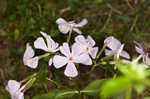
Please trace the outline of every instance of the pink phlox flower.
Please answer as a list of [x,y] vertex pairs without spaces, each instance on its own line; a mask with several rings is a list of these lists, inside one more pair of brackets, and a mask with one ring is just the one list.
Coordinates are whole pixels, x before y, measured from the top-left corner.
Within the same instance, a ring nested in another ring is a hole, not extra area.
[[7,86],[5,88],[10,94],[11,95],[11,99],[24,99],[24,93],[21,91],[26,87],[24,86],[21,87],[21,84],[15,80],[9,80]]
[[73,21],[68,22],[66,21],[62,18],[58,18],[56,21],[57,25],[58,23],[58,28],[60,31],[61,32],[64,34],[66,34],[71,31],[73,30],[74,31],[78,33],[79,34],[81,34],[82,32],[77,28],[82,27],[87,24],[88,20],[87,22],[87,19],[83,19],[80,23],[77,24]]
[[95,47],[95,42],[91,36],[88,36],[86,40],[85,37],[82,35],[77,35],[79,36],[75,37],[75,44],[79,46],[79,47],[82,52],[83,53],[84,53],[88,54],[88,58],[90,62],[91,61],[90,63],[92,63],[92,61],[90,57],[90,56],[94,59],[95,59],[98,51],[98,47]]
[[[40,32],[41,34],[43,37],[41,37],[37,38],[34,43],[34,47],[38,49],[40,49],[50,53],[54,53],[58,51],[59,49],[59,44],[53,40],[50,36],[43,32]],[[52,58],[50,58],[49,61],[49,65],[53,64],[52,63]],[[46,42],[44,41],[43,36],[46,40]]]
[[62,47],[61,45],[60,48],[60,52],[65,56],[55,55],[53,59],[53,63],[55,67],[56,68],[60,68],[67,64],[66,68],[64,72],[65,75],[69,77],[76,77],[78,74],[78,72],[76,68],[74,63],[78,63],[87,64],[88,61],[87,56],[88,58],[87,54],[81,54],[81,52],[79,46],[77,44],[73,44],[72,47],[72,53],[70,50],[68,43],[63,43]]
[[117,56],[117,54],[125,58],[130,59],[130,58],[129,54],[125,51],[123,50],[124,44],[121,44],[121,42],[112,36],[108,37],[104,40],[104,43],[107,43],[107,47],[111,49],[112,50],[105,49],[105,55],[108,56],[114,56],[115,59]]
[[142,47],[139,43],[135,42],[136,44],[135,48],[137,53],[139,53],[140,54],[138,58],[136,59],[138,60],[142,58],[143,62],[145,61],[148,65],[149,67],[150,65],[150,58],[148,57],[148,53],[145,53]]

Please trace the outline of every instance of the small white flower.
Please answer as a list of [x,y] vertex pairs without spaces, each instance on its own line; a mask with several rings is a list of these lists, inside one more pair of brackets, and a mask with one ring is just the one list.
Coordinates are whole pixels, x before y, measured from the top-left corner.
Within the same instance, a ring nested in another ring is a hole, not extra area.
[[98,47],[93,47],[95,46],[95,42],[92,38],[91,36],[88,36],[86,40],[85,37],[82,35],[80,35],[76,37],[75,40],[76,44],[78,44],[80,48],[81,51],[82,49],[82,52],[88,54],[88,57],[90,61],[91,61],[90,55],[93,59],[95,59],[98,51]]
[[87,61],[85,60],[89,60],[86,58],[88,57],[87,54],[79,54],[81,53],[80,50],[79,46],[78,46],[75,44],[72,45],[72,52],[70,52],[70,49],[68,43],[63,43],[63,46],[60,47],[60,51],[64,56],[55,55],[53,59],[53,63],[55,67],[56,68],[60,68],[67,64],[64,74],[69,77],[76,77],[78,74],[78,72],[76,68],[74,63],[79,63],[86,64]]
[[20,89],[21,84],[18,82],[14,80],[9,80],[7,85],[5,89],[10,93],[11,97],[11,99],[24,99],[24,93],[22,91],[25,87],[26,86],[22,86]]
[[138,58],[136,59],[137,61],[141,59],[142,57],[143,61],[144,62],[145,60],[149,67],[150,65],[150,58],[148,57],[148,53],[145,53],[142,47],[139,43],[135,43],[138,45],[136,47],[135,45],[136,52],[140,54]]
[[117,58],[117,55],[119,55],[125,58],[130,59],[130,58],[129,54],[125,51],[123,50],[124,44],[121,44],[120,41],[111,36],[107,38],[104,40],[104,43],[107,43],[107,47],[111,49],[112,50],[105,49],[105,55],[108,56],[113,56],[114,54],[114,58]]
[[58,25],[58,27],[61,33],[62,32],[64,34],[66,34],[71,31],[73,30],[74,31],[78,33],[79,34],[83,33],[78,29],[78,27],[82,27],[87,24],[88,20],[87,22],[87,19],[83,19],[80,23],[77,24],[73,22],[75,21],[72,21],[68,22],[63,19],[64,18],[60,18],[56,20],[56,22]]
[[[34,45],[35,48],[44,50],[44,51],[52,53],[57,52],[60,49],[58,47],[60,45],[53,40],[50,36],[43,32],[40,32],[42,36],[43,35],[43,37],[46,39],[46,43],[45,42],[44,39],[42,37],[37,38],[37,40],[35,40]],[[49,60],[49,65],[51,65],[52,64],[52,58],[50,58],[50,60]],[[46,44],[46,43],[48,43]]]
[[34,51],[30,45],[29,44],[28,42],[26,45],[26,48],[23,58],[24,65],[26,65],[31,68],[36,68],[38,64],[39,57],[38,56],[34,57],[33,57],[35,53],[34,52]]

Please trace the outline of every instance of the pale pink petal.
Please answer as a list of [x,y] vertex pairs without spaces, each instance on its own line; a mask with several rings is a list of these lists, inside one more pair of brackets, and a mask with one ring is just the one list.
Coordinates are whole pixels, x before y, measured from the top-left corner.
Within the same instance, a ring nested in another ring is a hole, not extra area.
[[87,65],[92,65],[92,61],[90,57],[87,57],[85,61],[81,62],[82,64]]
[[124,45],[123,43],[117,51],[117,55],[116,58],[120,58],[119,57],[123,49]]
[[12,94],[12,99],[24,99],[24,93],[23,93],[19,91],[17,91],[13,96]]
[[66,57],[57,55],[55,55],[53,59],[53,63],[55,67],[56,68],[60,68],[66,64],[67,64],[68,61]]
[[83,35],[79,35],[75,37],[75,42],[82,45],[87,45],[86,39],[85,39]]
[[68,63],[64,72],[65,75],[69,77],[76,77],[78,74],[78,72],[74,64],[75,63]]
[[95,59],[98,51],[98,47],[93,47],[95,48],[91,48],[89,52],[90,56],[94,59]]
[[62,47],[61,45],[60,48],[60,52],[66,56],[68,56],[69,58],[70,54],[70,49],[68,43],[63,43]]
[[92,65],[92,61],[89,55],[85,53],[84,53],[80,55],[73,58],[75,59],[74,62],[79,63],[86,65]]
[[52,64],[52,60],[53,62],[52,58],[50,58],[48,63],[50,67]]
[[84,48],[81,47],[78,43],[74,43],[72,46],[72,54],[73,56],[77,56],[84,52]]
[[74,31],[78,33],[78,34],[82,34],[82,33],[79,29],[74,27],[73,30]]
[[56,21],[57,24],[67,24],[67,22],[62,18],[58,18]]
[[111,56],[115,54],[114,51],[106,49],[104,51],[106,56]]
[[89,46],[90,45],[92,48],[95,44],[95,42],[91,36],[88,36],[86,40]]
[[88,23],[88,20],[87,19],[83,19],[80,23],[76,24],[75,23],[75,27],[82,27]]
[[26,45],[26,48],[23,58],[30,58],[34,56],[34,51],[30,45],[29,44],[28,42]]
[[24,93],[20,93],[18,97],[18,99],[24,99]]
[[7,86],[6,85],[6,89],[11,95],[15,94],[16,91],[19,90],[21,84],[18,82],[14,80],[9,80]]
[[143,49],[139,48],[140,47],[135,46],[136,52],[138,52],[140,54],[144,54],[144,53]]
[[37,38],[37,39],[34,43],[34,47],[38,49],[41,49],[45,51],[49,51],[48,50],[47,46],[43,38],[41,37]]
[[39,59],[39,57],[33,57],[35,58],[24,59],[24,65],[28,65],[27,66],[34,69],[37,68]]
[[64,33],[62,34],[67,34],[71,29],[70,25],[68,24],[60,24],[58,27],[60,32]]
[[120,56],[121,56],[125,58],[130,59],[130,55],[125,51],[121,51]]
[[104,40],[104,43],[108,42],[107,43],[109,44],[106,46],[113,50],[118,50],[116,49],[120,48],[121,44],[120,41],[111,36],[107,38]]
[[58,51],[57,46],[58,48],[59,44],[55,42],[54,41],[50,36],[43,32],[40,32],[45,38],[47,42],[48,48],[49,53],[50,52],[54,52]]

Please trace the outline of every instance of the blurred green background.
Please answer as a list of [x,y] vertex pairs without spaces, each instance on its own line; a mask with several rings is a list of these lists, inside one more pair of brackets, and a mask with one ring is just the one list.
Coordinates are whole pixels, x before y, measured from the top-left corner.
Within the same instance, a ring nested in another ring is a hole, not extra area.
[[[52,66],[51,69],[49,69],[46,62],[41,61],[42,66],[36,70],[33,70],[23,65],[22,59],[24,52],[26,43],[30,42],[31,45],[35,39],[40,36],[40,31],[43,31],[47,33],[52,36],[52,38],[61,44],[66,40],[66,36],[59,32],[55,20],[61,17],[68,21],[74,20],[79,23],[83,18],[88,18],[88,24],[80,30],[82,30],[84,35],[91,35],[96,41],[98,46],[101,47],[103,46],[103,40],[107,37],[111,35],[115,36],[117,39],[121,40],[121,42],[126,44],[125,49],[133,56],[135,55],[133,39],[137,41],[143,45],[144,49],[150,52],[150,5],[150,0],[0,0],[0,99],[8,99],[8,94],[4,89],[6,84],[9,79],[21,80],[32,74],[42,68],[44,68],[44,73],[43,71],[44,76],[49,75],[61,82],[62,75],[64,79],[63,83],[69,87],[73,87],[73,86],[64,75],[60,74],[58,70],[54,70]],[[36,83],[26,94],[26,99],[31,99],[31,97],[35,96],[42,93],[46,93],[53,86],[50,82],[46,82],[42,75],[39,79],[41,80],[37,81],[42,83]],[[81,80],[79,85],[82,87],[88,83],[84,83],[84,79],[87,79],[84,74],[75,79]],[[88,81],[95,79],[102,78],[106,75],[102,74],[104,73],[98,74],[94,72],[92,77]],[[82,70],[82,68],[81,67],[80,71],[88,72],[89,68]],[[54,72],[55,72],[52,76],[50,72]],[[104,72],[104,69],[99,71]],[[36,53],[41,53],[40,51]],[[77,34],[72,35],[76,36]]]

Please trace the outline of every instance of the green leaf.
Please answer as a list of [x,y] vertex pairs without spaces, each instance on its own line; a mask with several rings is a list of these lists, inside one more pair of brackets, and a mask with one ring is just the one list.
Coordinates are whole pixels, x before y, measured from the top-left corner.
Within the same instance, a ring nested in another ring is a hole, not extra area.
[[56,88],[55,90],[53,90],[45,94],[35,96],[31,99],[55,99],[55,96],[58,91]]
[[48,92],[48,93],[37,96],[33,97],[33,99],[62,99],[71,98],[74,94],[78,93],[78,91],[70,89],[65,89],[63,90],[55,90]]
[[117,78],[113,79],[113,78],[106,81],[102,87],[100,95],[104,98],[112,96],[118,93],[119,92],[123,91],[129,84],[130,86],[131,81],[130,83],[130,80],[124,77],[119,77],[121,78]]
[[100,91],[100,89],[102,85],[105,80],[106,79],[101,79],[103,80],[96,80],[91,83],[86,87],[82,90],[79,92],[89,95],[94,96],[98,96]]
[[146,96],[148,97],[144,97],[143,99],[150,99],[150,96]]
[[55,99],[59,99],[70,98],[71,97],[77,93],[78,93],[78,91],[70,89],[64,89],[66,90],[62,90],[57,93],[55,97]]

